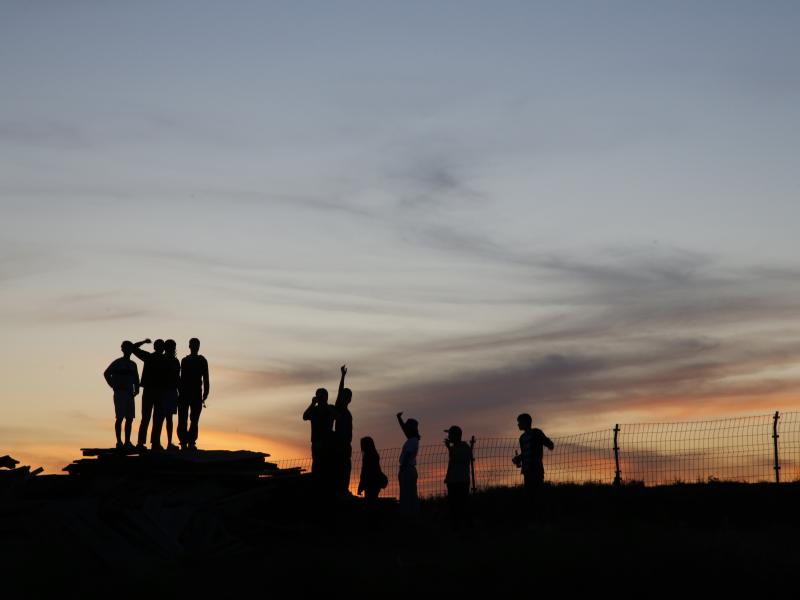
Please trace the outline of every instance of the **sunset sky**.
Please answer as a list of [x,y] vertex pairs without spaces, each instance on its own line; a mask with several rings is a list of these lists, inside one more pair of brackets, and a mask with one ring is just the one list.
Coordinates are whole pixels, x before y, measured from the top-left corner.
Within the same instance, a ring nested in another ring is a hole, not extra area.
[[124,339],[175,338],[181,357],[196,335],[211,366],[212,393],[201,422],[200,447],[264,449],[278,459],[307,455],[310,428],[300,418],[316,387],[336,388],[340,364],[348,364],[356,438],[372,434],[380,448],[403,443],[394,413],[419,418],[423,443],[439,442],[447,425],[460,424],[468,435],[515,436],[515,415],[525,409],[550,435],[610,427],[615,423],[764,413],[800,408],[800,4],[796,2],[156,2],[43,2],[4,2],[0,19],[0,451],[54,471],[78,456],[80,447],[113,445],[113,402],[102,375]]

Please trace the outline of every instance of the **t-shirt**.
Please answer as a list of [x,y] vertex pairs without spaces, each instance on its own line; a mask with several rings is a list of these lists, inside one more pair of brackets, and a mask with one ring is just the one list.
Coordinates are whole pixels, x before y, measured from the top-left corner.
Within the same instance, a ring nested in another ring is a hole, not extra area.
[[407,439],[402,448],[399,461],[401,468],[406,467],[416,467],[416,461],[419,445],[419,439],[415,437]]
[[336,414],[335,408],[327,404],[322,405],[316,404],[307,409],[303,415],[303,419],[311,421],[311,443],[330,441],[333,434],[333,426]]
[[134,393],[139,385],[139,380],[138,369],[135,363],[129,359],[124,357],[120,357],[112,362],[104,372],[104,376],[109,385],[116,391]]
[[337,409],[337,412],[335,424],[335,430],[337,438],[341,441],[348,443],[348,444],[352,442],[352,413],[346,408],[342,409]]
[[470,481],[470,469],[472,458],[472,450],[468,443],[461,441],[451,445],[449,449],[449,456],[448,467],[445,479],[445,483],[462,483]]
[[180,364],[180,369],[181,389],[190,392],[197,392],[201,390],[204,381],[208,386],[208,363],[204,356],[200,355],[190,355],[184,357]]
[[523,473],[543,471],[542,458],[543,460],[543,446],[553,447],[553,443],[538,427],[524,432],[519,439],[521,451],[521,469]]
[[181,373],[181,365],[176,356],[164,356],[164,378],[165,388],[172,390],[176,390],[180,387]]

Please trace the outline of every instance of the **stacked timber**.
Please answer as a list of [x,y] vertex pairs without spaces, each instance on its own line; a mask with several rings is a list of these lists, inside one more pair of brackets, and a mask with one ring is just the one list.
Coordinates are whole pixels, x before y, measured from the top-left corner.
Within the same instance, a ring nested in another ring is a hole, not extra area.
[[32,470],[30,466],[18,466],[19,462],[8,455],[0,456],[0,491],[5,492],[16,490],[23,486],[34,477],[40,474],[44,470],[40,467]]
[[243,479],[257,479],[265,477],[295,475],[299,473],[299,469],[279,469],[276,464],[266,461],[269,454],[244,450],[231,451],[223,450],[163,451],[124,451],[113,449],[86,448],[81,450],[84,458],[73,461],[63,469],[73,476],[84,478],[111,477],[130,477],[163,478],[173,480],[220,478]]

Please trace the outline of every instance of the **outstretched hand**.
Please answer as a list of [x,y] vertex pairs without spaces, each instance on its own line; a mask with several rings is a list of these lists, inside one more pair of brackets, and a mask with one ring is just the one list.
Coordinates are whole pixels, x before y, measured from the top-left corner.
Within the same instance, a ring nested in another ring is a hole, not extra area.
[[401,412],[396,413],[397,418],[401,418],[403,414],[403,411],[399,411]]
[[341,369],[341,373],[343,376],[346,375],[347,371],[346,365],[342,365],[340,371]]

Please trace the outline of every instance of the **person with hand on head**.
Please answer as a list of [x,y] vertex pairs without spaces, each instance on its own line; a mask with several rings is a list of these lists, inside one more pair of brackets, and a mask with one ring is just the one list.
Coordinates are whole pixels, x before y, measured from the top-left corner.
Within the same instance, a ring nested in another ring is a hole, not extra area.
[[415,518],[419,515],[420,505],[417,490],[418,473],[416,467],[416,460],[421,437],[419,433],[418,421],[414,419],[402,420],[403,411],[396,413],[398,422],[407,439],[401,450],[399,465],[398,479],[400,490],[399,506],[401,514],[409,518]]
[[[122,357],[115,359],[104,372],[104,377],[107,383],[114,391],[113,397],[115,410],[115,422],[116,448],[121,449],[132,450],[131,436],[132,422],[135,417],[135,406],[134,397],[138,395],[140,382],[137,365],[130,358],[133,351],[133,344],[129,341],[124,341],[121,345]],[[122,423],[123,419],[125,423],[125,441],[123,445],[121,435]]]
[[147,437],[147,431],[152,416],[153,424],[151,432],[151,449],[156,450],[163,450],[160,443],[161,421],[164,417],[160,415],[161,399],[165,385],[165,372],[164,341],[157,338],[153,344],[153,353],[141,349],[142,345],[148,344],[152,341],[148,338],[142,341],[133,344],[132,353],[144,363],[140,385],[144,390],[142,397],[142,417],[138,432],[137,449],[144,450]]

